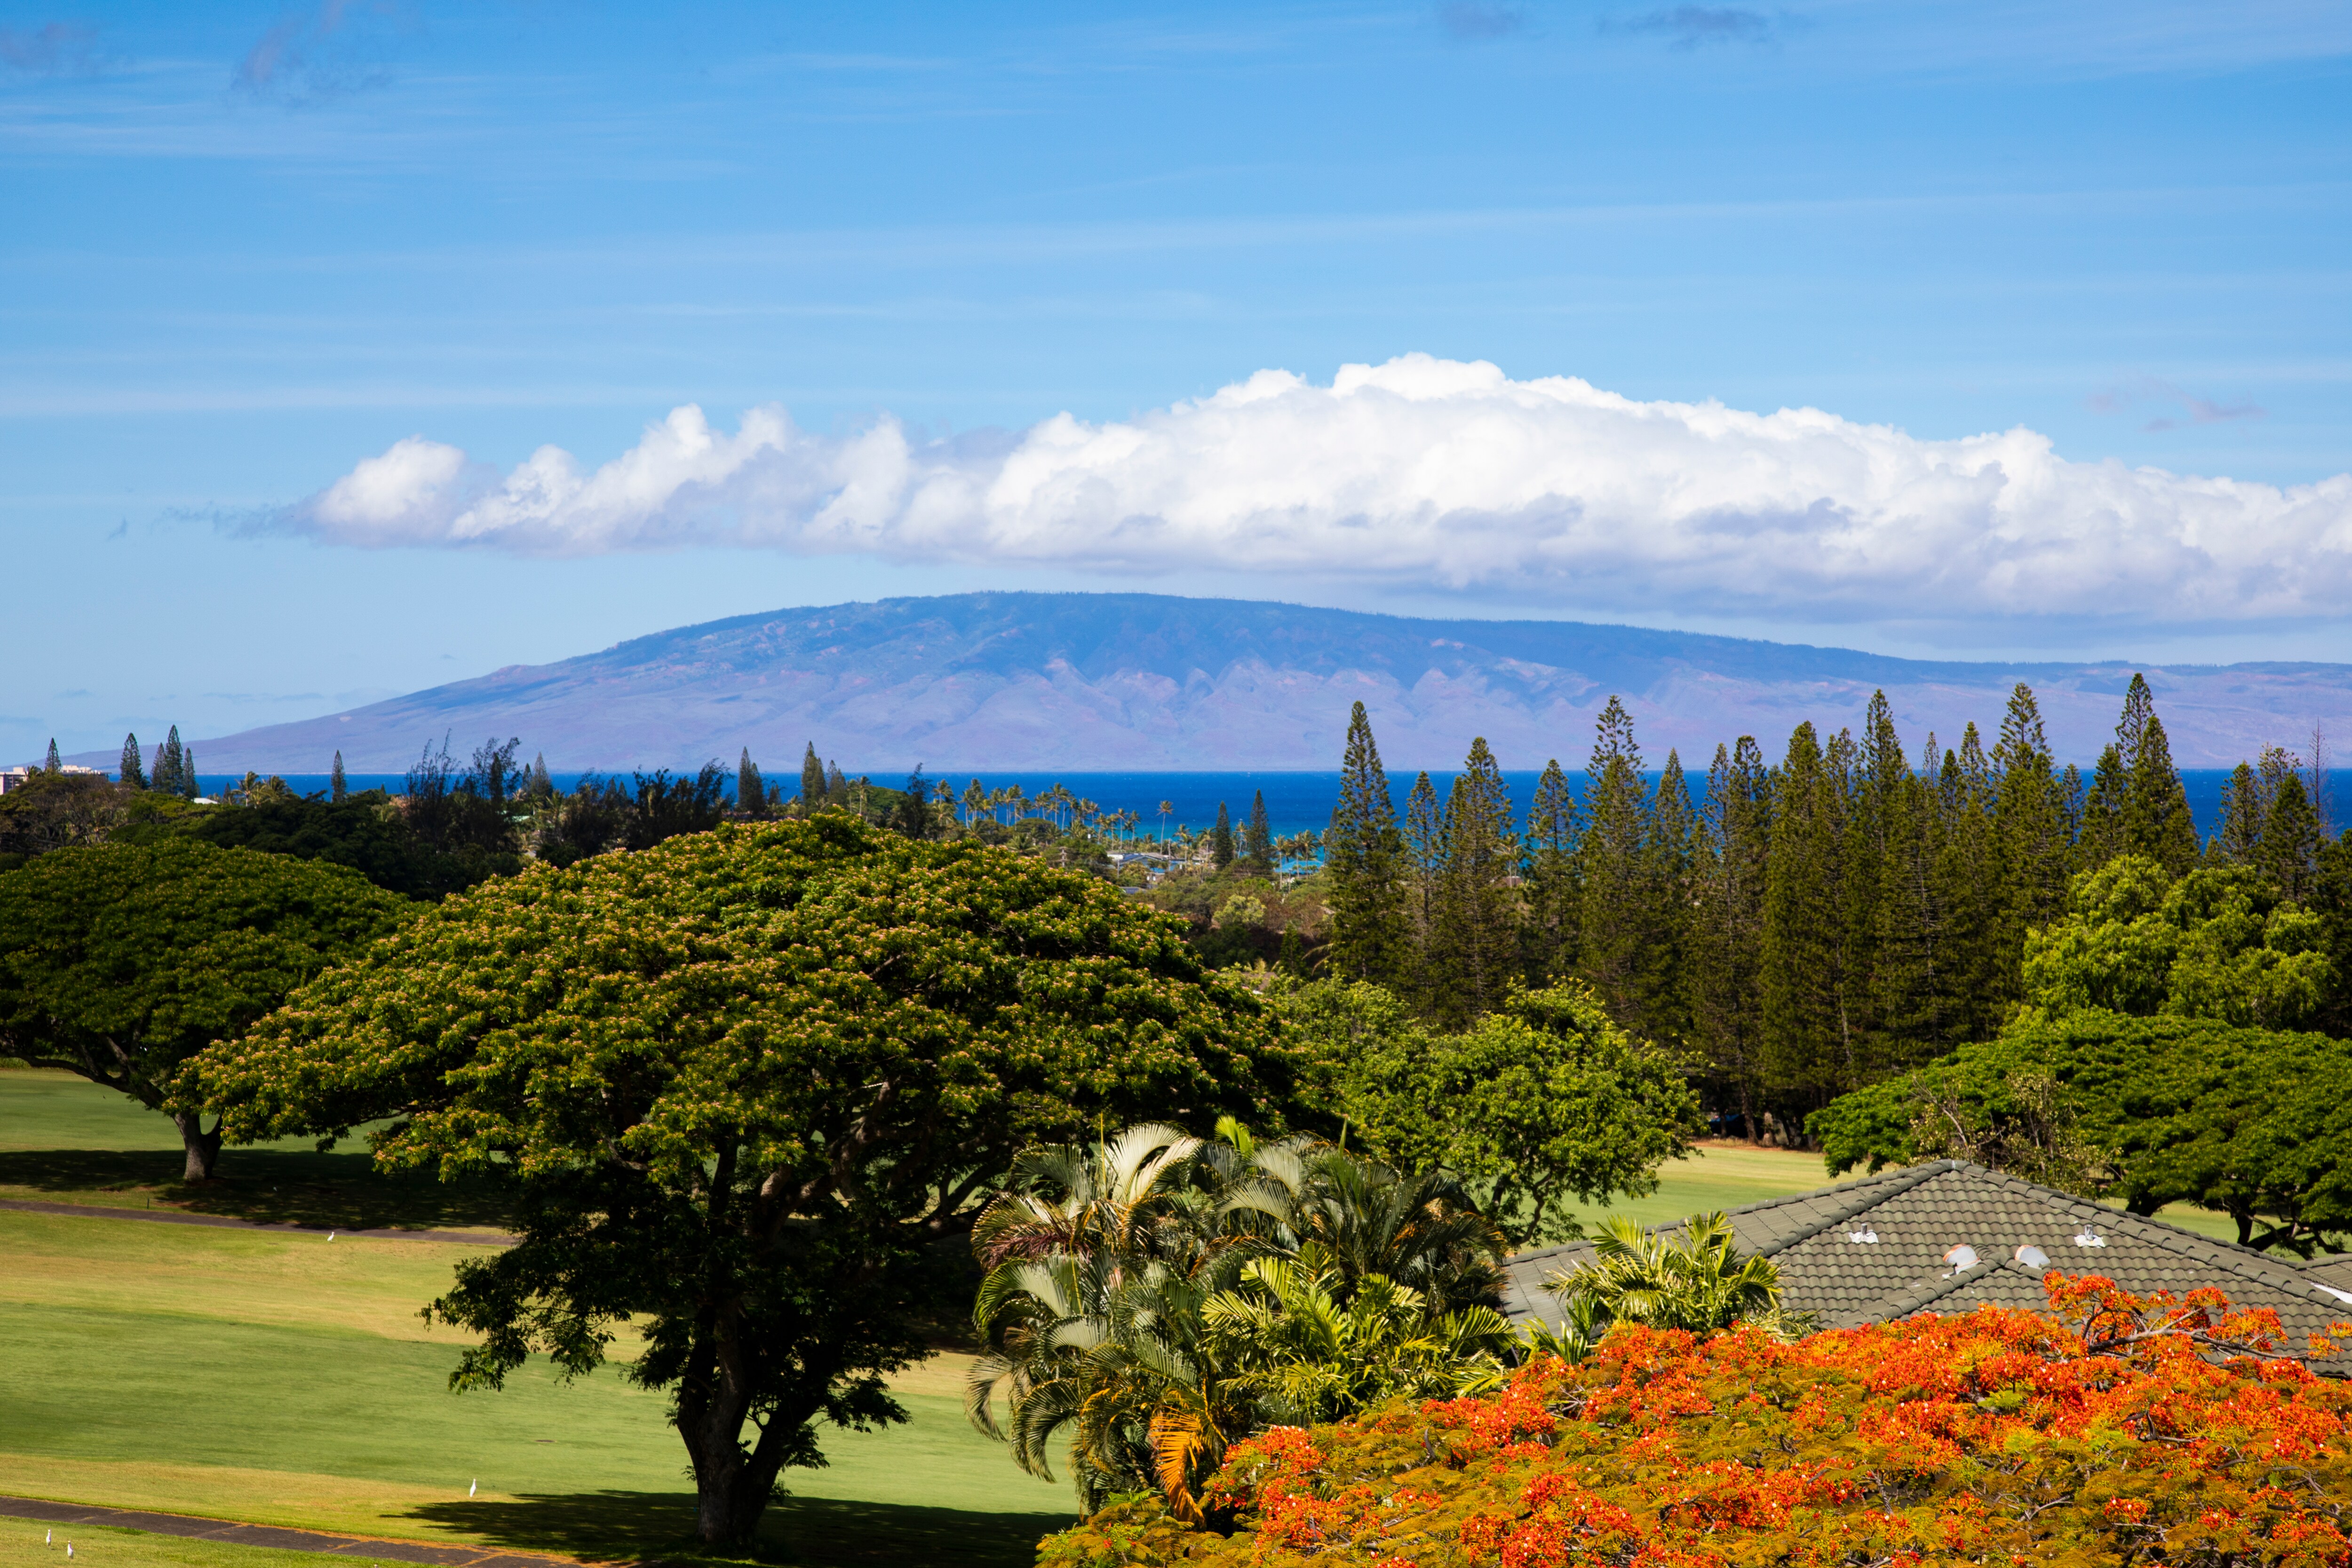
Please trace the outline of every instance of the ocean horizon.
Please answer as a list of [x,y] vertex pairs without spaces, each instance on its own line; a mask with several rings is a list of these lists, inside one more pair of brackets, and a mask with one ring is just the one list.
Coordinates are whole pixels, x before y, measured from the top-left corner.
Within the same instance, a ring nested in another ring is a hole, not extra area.
[[[1057,784],[1105,809],[1137,813],[1136,835],[1154,836],[1162,828],[1161,802],[1171,805],[1164,826],[1203,830],[1213,826],[1220,802],[1226,806],[1237,831],[1247,820],[1255,793],[1264,791],[1272,831],[1277,837],[1328,826],[1342,776],[1339,771],[1035,772],[928,773],[932,782],[946,777],[960,795],[973,777],[988,791],[1017,784],[1031,796]],[[2233,769],[2183,769],[2180,774],[2200,836],[2208,837],[2218,829],[2221,802]],[[1541,771],[1506,770],[1502,774],[1518,823],[1524,825]],[[378,787],[396,794],[404,786],[404,774],[350,773],[345,783],[353,792]],[[569,792],[583,776],[630,778],[626,771],[589,770],[550,773],[558,788]],[[2352,802],[2352,769],[2332,769],[2327,776],[2334,803]],[[303,794],[324,793],[331,783],[327,774],[281,774],[289,785]],[[1402,816],[1414,773],[1391,773],[1390,781],[1395,808]],[[240,782],[244,777],[200,773],[200,790],[212,795]],[[1701,772],[1685,774],[1695,805],[1706,798],[1706,775]],[[764,775],[797,794],[797,770]],[[1587,779],[1580,769],[1567,772],[1570,788],[1581,798]],[[1455,773],[1432,772],[1431,778],[1442,799]],[[903,778],[869,776],[874,784],[900,788]],[[1660,774],[1652,770],[1643,775],[1653,790]],[[734,773],[728,770],[730,795]]]

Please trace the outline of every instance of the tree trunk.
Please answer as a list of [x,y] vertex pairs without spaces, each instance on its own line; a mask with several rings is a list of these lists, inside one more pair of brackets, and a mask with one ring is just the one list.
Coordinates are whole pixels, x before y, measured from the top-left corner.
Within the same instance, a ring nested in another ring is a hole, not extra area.
[[202,1131],[202,1116],[195,1113],[174,1114],[173,1120],[183,1133],[185,1155],[184,1182],[191,1184],[212,1181],[222,1141],[217,1126],[210,1133]]

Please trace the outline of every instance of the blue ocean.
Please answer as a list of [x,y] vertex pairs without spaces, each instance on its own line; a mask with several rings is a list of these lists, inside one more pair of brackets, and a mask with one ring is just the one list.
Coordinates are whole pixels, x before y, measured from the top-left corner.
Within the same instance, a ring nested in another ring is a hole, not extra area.
[[[1154,835],[1164,826],[1202,829],[1213,824],[1221,803],[1227,807],[1236,826],[1246,821],[1255,795],[1263,791],[1273,833],[1283,836],[1328,826],[1339,785],[1339,772],[1038,773],[943,774],[960,795],[973,775],[988,791],[1017,784],[1031,798],[1058,783],[1075,796],[1106,809],[1135,813],[1137,834]],[[2184,770],[2181,776],[2200,835],[2215,831],[2230,773],[2225,769]],[[1536,772],[1506,772],[1503,777],[1523,819],[1539,776]],[[2337,829],[2352,802],[2352,769],[2331,771],[2330,780]],[[401,790],[401,774],[351,774],[349,788]],[[326,775],[286,775],[288,784],[305,793],[327,789]],[[1391,773],[1391,794],[1401,815],[1413,774]],[[206,773],[201,784],[209,795],[237,781]],[[1706,779],[1700,773],[1687,777],[1694,802],[1704,801]],[[552,774],[558,786],[568,791],[583,775],[575,772]],[[769,775],[793,791],[797,787],[797,772]],[[1442,799],[1454,774],[1432,773]],[[1586,779],[1580,770],[1567,775],[1580,797]],[[899,786],[903,779],[876,777],[874,783]]]

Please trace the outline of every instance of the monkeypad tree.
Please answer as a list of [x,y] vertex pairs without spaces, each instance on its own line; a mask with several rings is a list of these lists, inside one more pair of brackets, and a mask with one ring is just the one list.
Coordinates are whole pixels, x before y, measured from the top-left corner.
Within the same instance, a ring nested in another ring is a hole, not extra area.
[[186,1103],[220,1107],[234,1134],[333,1133],[387,1116],[373,1144],[382,1166],[505,1174],[517,1185],[520,1244],[464,1265],[433,1315],[483,1335],[453,1374],[457,1386],[495,1386],[536,1349],[575,1375],[599,1364],[617,1321],[643,1321],[646,1348],[628,1375],[666,1390],[698,1483],[699,1538],[711,1544],[748,1542],[786,1466],[820,1464],[820,1424],[862,1428],[903,1418],[883,1379],[925,1354],[922,1327],[944,1274],[929,1247],[969,1230],[975,1201],[1026,1144],[1072,1139],[1144,1112],[1206,1129],[1221,1112],[1278,1124],[1288,1103],[1291,1065],[1253,996],[1204,973],[1175,922],[1132,905],[1109,885],[969,842],[918,843],[832,812],[804,822],[720,829],[497,882],[427,912],[370,963],[325,974],[247,1037],[206,1053],[183,1079]]
[[[199,1050],[253,1024],[300,984],[395,928],[416,907],[341,866],[168,838],[152,845],[109,844],[62,849],[0,876],[0,1037],[12,1054],[68,1068],[161,1110],[174,1071]],[[222,1142],[221,1129],[205,1130],[194,1107],[173,1108],[186,1150],[185,1179],[209,1180]]]

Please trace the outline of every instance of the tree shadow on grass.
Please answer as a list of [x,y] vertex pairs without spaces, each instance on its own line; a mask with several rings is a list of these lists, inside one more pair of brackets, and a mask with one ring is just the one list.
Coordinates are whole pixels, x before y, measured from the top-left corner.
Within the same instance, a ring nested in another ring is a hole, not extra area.
[[[1072,1514],[995,1513],[856,1500],[787,1497],[771,1505],[762,1522],[757,1561],[816,1568],[864,1568],[867,1565],[942,1563],[962,1568],[1031,1568],[1039,1537],[1074,1522]],[[548,1552],[603,1561],[709,1559],[692,1542],[695,1499],[690,1492],[607,1491],[569,1494],[527,1494],[513,1501],[465,1500],[426,1505],[406,1516],[457,1531],[507,1550]]]
[[152,1198],[154,1207],[266,1223],[360,1229],[440,1227],[504,1229],[511,1215],[506,1194],[488,1183],[444,1184],[429,1176],[388,1176],[377,1171],[365,1150],[231,1149],[222,1152],[219,1180],[196,1186],[181,1183],[184,1156],[173,1151],[0,1150],[0,1186],[32,1191],[62,1202],[135,1194]]

